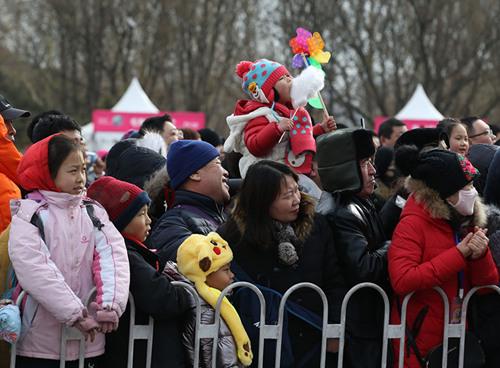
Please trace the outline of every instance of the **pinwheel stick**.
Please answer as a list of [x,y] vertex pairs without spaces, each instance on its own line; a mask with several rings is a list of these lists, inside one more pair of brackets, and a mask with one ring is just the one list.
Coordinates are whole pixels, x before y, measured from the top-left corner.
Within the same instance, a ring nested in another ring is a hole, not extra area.
[[[319,93],[318,91],[318,97],[322,105],[325,116],[328,117],[329,115],[328,111],[325,104],[320,91]],[[304,53],[302,53],[302,55],[304,62],[304,63],[307,67],[309,64],[306,57]]]
[[[280,138],[278,142],[278,143],[282,143],[280,142],[282,141],[284,137],[287,132],[288,131],[284,131],[280,137]],[[295,109],[293,114],[291,118],[290,118],[293,122],[293,119],[295,116],[298,110],[298,109],[299,108]]]

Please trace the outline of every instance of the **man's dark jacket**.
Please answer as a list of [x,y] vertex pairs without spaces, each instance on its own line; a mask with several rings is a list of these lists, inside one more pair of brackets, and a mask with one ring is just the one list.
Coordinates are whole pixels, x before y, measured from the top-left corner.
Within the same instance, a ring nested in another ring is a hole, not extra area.
[[204,195],[190,191],[182,190],[175,191],[175,200],[172,208],[167,210],[157,222],[147,242],[148,247],[158,249],[157,254],[161,261],[165,263],[170,260],[175,262],[178,248],[186,238],[192,234],[201,234],[205,235],[212,231],[216,231],[220,225],[224,224],[225,218],[223,210],[223,206],[218,204],[212,199]]

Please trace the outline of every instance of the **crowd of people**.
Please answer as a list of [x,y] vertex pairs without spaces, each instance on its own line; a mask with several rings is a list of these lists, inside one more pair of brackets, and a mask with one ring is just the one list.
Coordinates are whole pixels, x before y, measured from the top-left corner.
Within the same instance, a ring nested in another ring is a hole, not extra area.
[[[405,349],[405,367],[422,367],[434,359],[443,339],[444,303],[433,287],[442,288],[450,304],[449,322],[460,323],[463,298],[472,287],[499,284],[500,243],[500,156],[491,127],[479,117],[445,118],[434,128],[408,129],[403,122],[391,117],[381,125],[378,134],[364,128],[346,128],[327,115],[316,124],[306,109],[297,104],[293,77],[283,65],[266,59],[240,62],[235,69],[246,97],[238,101],[227,121],[230,133],[224,142],[214,130],[177,129],[169,115],[148,118],[139,131],[130,131],[108,151],[88,152],[78,122],[58,110],[49,110],[34,117],[26,130],[32,144],[22,155],[15,146],[16,120],[29,117],[31,113],[14,107],[0,95],[0,292],[6,297],[0,304],[3,321],[16,316],[7,312],[22,290],[26,292],[21,307],[22,328],[19,333],[12,324],[0,324],[0,337],[17,343],[16,367],[59,367],[61,326],[76,327],[85,337],[85,367],[126,367],[130,317],[129,292],[136,306],[135,322],[146,324],[154,318],[152,367],[193,367],[197,318],[196,305],[200,305],[202,323],[213,323],[218,296],[235,280],[252,282],[266,298],[266,323],[276,323],[279,299],[292,285],[307,281],[321,287],[328,301],[328,323],[339,323],[342,301],[350,288],[366,281],[376,284],[384,290],[391,300],[391,323],[400,323],[402,299],[414,291],[407,310],[405,346],[390,344],[388,366],[396,365],[399,349]],[[217,347],[213,350],[213,339],[203,338],[200,345],[200,367],[226,367],[256,366],[258,356],[263,355],[264,367],[274,366],[275,343],[266,342],[264,351],[258,351],[260,310],[256,296],[242,288],[222,297]],[[344,367],[379,367],[382,359],[384,301],[375,289],[361,289],[351,297],[347,310]],[[319,367],[323,305],[320,296],[311,289],[301,289],[290,295],[281,360],[283,367]],[[500,294],[485,292],[473,296],[467,337],[479,341],[482,355],[465,354],[486,367],[500,366]],[[339,340],[327,339],[327,367],[337,367]],[[133,367],[146,366],[146,341],[136,342]],[[67,366],[77,366],[78,342],[70,341],[66,349]],[[1,344],[2,364],[7,364],[8,344]],[[88,306],[84,300],[95,286],[96,296]]]

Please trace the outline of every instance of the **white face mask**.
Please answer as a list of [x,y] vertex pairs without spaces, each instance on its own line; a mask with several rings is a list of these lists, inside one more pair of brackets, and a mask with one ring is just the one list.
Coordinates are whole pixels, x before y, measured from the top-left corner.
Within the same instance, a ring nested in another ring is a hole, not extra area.
[[473,215],[474,211],[474,207],[475,201],[478,195],[478,193],[474,187],[468,189],[463,189],[459,191],[459,198],[456,204],[452,204],[449,202],[452,207],[454,207],[457,212],[465,216]]

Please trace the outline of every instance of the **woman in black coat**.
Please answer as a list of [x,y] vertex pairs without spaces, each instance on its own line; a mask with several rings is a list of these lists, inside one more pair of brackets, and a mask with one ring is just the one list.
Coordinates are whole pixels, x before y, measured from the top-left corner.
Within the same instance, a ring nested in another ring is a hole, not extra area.
[[[228,222],[219,231],[223,238],[227,240],[233,249],[234,261],[254,283],[273,289],[283,294],[292,286],[301,282],[310,282],[320,287],[327,295],[330,323],[339,322],[341,302],[345,293],[344,282],[337,264],[337,258],[330,228],[323,216],[315,213],[315,204],[309,196],[299,191],[297,175],[287,165],[265,160],[252,165],[248,171]],[[291,338],[295,364],[315,346],[319,345],[321,334],[302,322],[290,317],[288,330]],[[290,299],[321,317],[323,308],[319,295],[310,288],[303,288],[293,293]],[[337,341],[330,339],[327,345],[328,352],[336,352]],[[309,361],[307,366],[313,366],[317,363]],[[239,269],[233,269],[237,276]],[[319,353],[314,358],[319,360]]]

